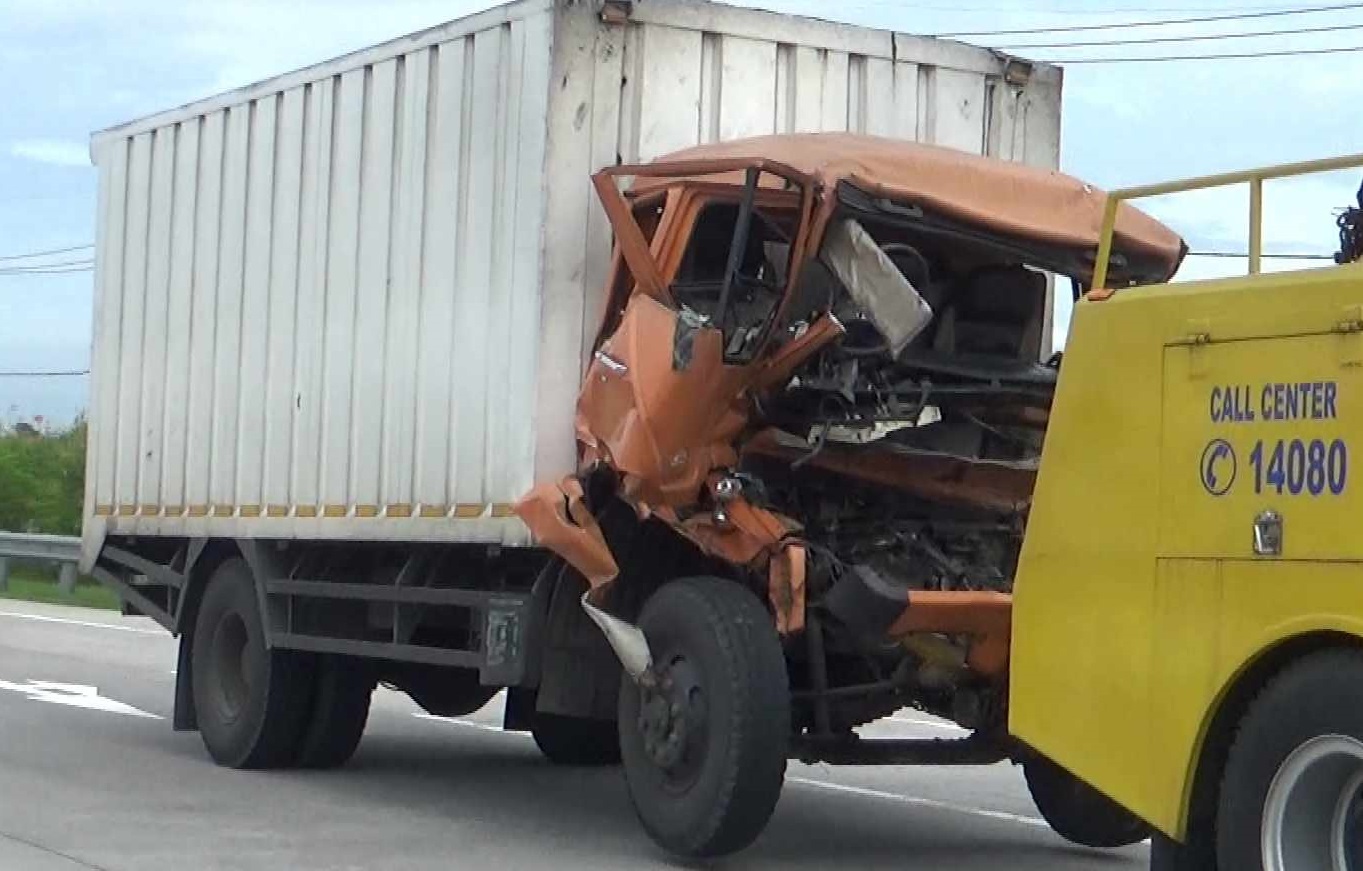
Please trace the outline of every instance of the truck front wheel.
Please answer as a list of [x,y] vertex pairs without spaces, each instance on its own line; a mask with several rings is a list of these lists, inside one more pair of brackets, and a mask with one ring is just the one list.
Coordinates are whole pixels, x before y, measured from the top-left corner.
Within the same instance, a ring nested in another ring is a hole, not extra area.
[[209,580],[197,613],[192,646],[192,684],[195,714],[202,739],[211,757],[221,765],[236,768],[272,768],[290,765],[295,759],[308,710],[308,661],[295,653],[268,650],[252,573],[242,559],[231,559],[219,566]]
[[716,578],[690,578],[668,582],[647,600],[638,623],[650,643],[656,685],[645,690],[629,679],[622,682],[619,711],[620,746],[629,792],[638,817],[652,838],[671,852],[690,858],[714,857],[740,850],[757,838],[773,812],[783,784],[791,724],[788,679],[782,648],[771,617],[757,597],[734,582]]
[[1092,848],[1111,849],[1135,844],[1151,836],[1151,828],[1111,799],[1044,757],[1032,756],[1023,763],[1024,774],[1033,799],[1043,817],[1055,832],[1071,842]]
[[1312,654],[1284,670],[1263,689],[1242,721],[1228,757],[1218,805],[1216,828],[1218,866],[1225,869],[1262,868],[1268,871],[1303,869],[1363,869],[1363,651],[1333,650]]

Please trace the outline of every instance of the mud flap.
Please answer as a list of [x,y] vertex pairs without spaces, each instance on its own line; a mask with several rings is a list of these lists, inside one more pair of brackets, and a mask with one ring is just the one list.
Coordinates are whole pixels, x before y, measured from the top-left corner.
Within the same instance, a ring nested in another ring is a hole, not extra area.
[[602,631],[591,620],[579,602],[587,586],[576,573],[566,572],[561,575],[552,595],[544,639],[545,647],[536,706],[539,712],[600,719],[615,719],[618,702],[619,685],[624,670]]
[[180,635],[177,663],[172,724],[173,731],[197,731],[198,727],[194,707],[192,683],[191,653],[192,649],[192,632],[185,632]]

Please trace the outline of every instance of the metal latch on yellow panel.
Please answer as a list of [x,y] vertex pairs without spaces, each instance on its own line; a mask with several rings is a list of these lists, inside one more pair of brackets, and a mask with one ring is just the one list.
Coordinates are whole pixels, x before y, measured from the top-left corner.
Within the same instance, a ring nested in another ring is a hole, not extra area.
[[1340,319],[1335,326],[1336,331],[1344,333],[1355,333],[1363,331],[1363,305],[1346,306]]
[[1207,376],[1207,354],[1206,347],[1211,343],[1211,332],[1209,320],[1189,320],[1185,325],[1183,337],[1178,343],[1189,347],[1188,368],[1188,375],[1190,379],[1197,380]]
[[1201,345],[1210,343],[1211,339],[1210,323],[1206,320],[1191,320],[1186,323],[1183,343],[1191,345]]
[[1278,556],[1282,555],[1283,539],[1283,521],[1281,515],[1272,509],[1261,511],[1256,517],[1253,526],[1253,547],[1255,555],[1262,556]]
[[1341,366],[1352,367],[1363,366],[1363,305],[1352,305],[1344,308],[1339,319],[1336,323],[1334,329],[1339,336],[1337,340],[1338,361]]

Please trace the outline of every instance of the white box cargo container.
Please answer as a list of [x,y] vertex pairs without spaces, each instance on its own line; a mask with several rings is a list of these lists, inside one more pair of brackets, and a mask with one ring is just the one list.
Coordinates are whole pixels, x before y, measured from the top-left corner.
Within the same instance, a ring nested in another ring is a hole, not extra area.
[[697,143],[771,132],[853,130],[931,142],[1048,167],[1058,165],[1061,71],[962,44],[686,0],[615,1],[524,0],[94,135],[91,152],[100,176],[93,389],[86,508],[86,560],[93,560],[106,534],[527,543],[528,533],[509,508],[535,481],[560,477],[574,464],[573,412],[585,345],[595,331],[610,251],[608,226],[590,191],[589,174],[606,164],[642,160]]

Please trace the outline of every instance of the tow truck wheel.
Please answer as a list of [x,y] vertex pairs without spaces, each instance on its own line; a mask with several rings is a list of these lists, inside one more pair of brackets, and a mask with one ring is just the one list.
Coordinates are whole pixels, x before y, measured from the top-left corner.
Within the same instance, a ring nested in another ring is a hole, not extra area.
[[775,808],[784,780],[791,721],[787,672],[783,652],[772,618],[757,597],[734,582],[716,578],[688,578],[664,584],[645,604],[639,623],[649,642],[656,684],[646,690],[627,678],[622,684],[619,711],[620,744],[629,792],[639,819],[654,841],[676,854],[692,858],[718,857],[744,848],[759,836]]
[[544,713],[537,713],[532,721],[531,732],[537,747],[552,764],[567,766],[603,766],[619,764],[621,760],[618,732],[616,722]]
[[192,650],[192,687],[196,718],[203,742],[214,761],[232,768],[272,768],[290,765],[296,757],[308,709],[309,661],[297,653],[267,650],[253,575],[243,560],[235,559],[222,563],[209,580],[196,618]]
[[1220,794],[1216,829],[1218,865],[1224,869],[1262,868],[1266,871],[1292,871],[1317,868],[1332,871],[1363,871],[1363,651],[1333,650],[1313,654],[1288,667],[1263,689],[1242,721],[1228,757]]
[[1042,815],[1055,832],[1071,842],[1092,848],[1111,849],[1138,843],[1151,836],[1151,828],[1111,799],[1044,757],[1032,756],[1023,763],[1024,774],[1033,799]]

